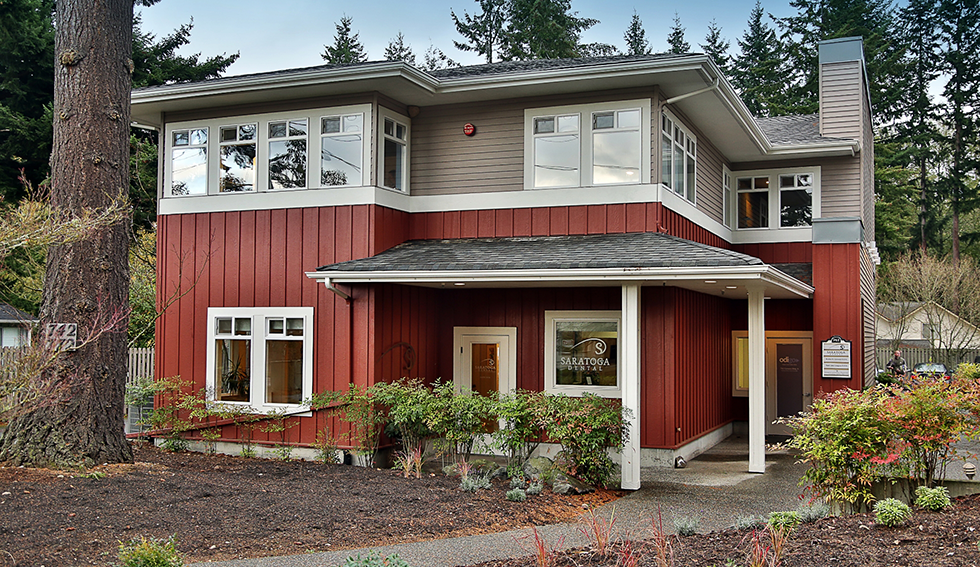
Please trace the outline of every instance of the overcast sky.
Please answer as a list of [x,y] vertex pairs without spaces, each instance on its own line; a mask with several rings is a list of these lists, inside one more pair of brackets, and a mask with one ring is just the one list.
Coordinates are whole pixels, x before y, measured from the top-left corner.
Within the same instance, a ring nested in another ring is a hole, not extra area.
[[[478,12],[479,4],[473,0],[358,1],[346,2],[318,0],[165,0],[154,6],[140,9],[144,30],[162,37],[193,18],[194,27],[190,45],[181,50],[183,54],[198,53],[205,55],[240,53],[240,58],[225,74],[235,75],[319,65],[324,44],[332,43],[336,24],[344,15],[351,17],[353,30],[358,34],[371,60],[381,60],[388,42],[401,31],[419,59],[431,43],[441,49],[451,58],[463,64],[477,64],[485,62],[475,54],[460,52],[452,43],[460,38],[449,15],[452,8],[457,14]],[[698,44],[703,42],[709,22],[714,18],[721,27],[724,38],[731,42],[731,53],[738,50],[736,39],[743,35],[754,0],[691,0],[675,3],[629,0],[573,0],[572,6],[579,16],[597,19],[601,22],[583,34],[582,41],[610,43],[624,50],[623,36],[635,9],[642,21],[653,51],[666,51],[666,38],[676,10],[693,51],[700,51]],[[778,18],[795,13],[786,0],[763,0],[763,8]]]

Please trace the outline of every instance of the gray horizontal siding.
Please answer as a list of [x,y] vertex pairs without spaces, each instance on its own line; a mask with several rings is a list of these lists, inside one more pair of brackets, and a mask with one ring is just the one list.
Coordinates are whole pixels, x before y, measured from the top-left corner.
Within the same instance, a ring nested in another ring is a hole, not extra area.
[[[420,114],[412,120],[411,175],[411,191],[413,195],[430,195],[523,190],[524,180],[524,110],[530,108],[570,105],[654,97],[653,89],[630,89],[578,95],[526,98],[495,102],[492,106],[482,103],[420,108]],[[468,138],[461,130],[467,122],[476,126],[476,134]]]
[[862,112],[863,76],[860,62],[842,62],[823,65],[820,72],[820,127],[822,136],[854,139],[860,140],[862,136]]

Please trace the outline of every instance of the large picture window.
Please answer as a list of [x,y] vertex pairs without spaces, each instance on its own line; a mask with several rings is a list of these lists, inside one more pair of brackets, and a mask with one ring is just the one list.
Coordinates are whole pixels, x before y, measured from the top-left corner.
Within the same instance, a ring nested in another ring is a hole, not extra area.
[[276,121],[270,121],[268,125],[269,142],[268,173],[268,189],[284,189],[305,188],[307,181],[307,144],[308,122],[306,118]]
[[546,311],[546,336],[545,353],[546,391],[576,395],[591,393],[605,397],[621,397],[621,388],[619,365],[619,338],[621,323],[620,311]]
[[245,124],[244,125],[224,126],[220,128],[220,161],[219,192],[233,192],[254,191],[255,187],[256,161],[256,143],[257,124]]
[[298,406],[312,394],[312,308],[293,307],[289,308],[209,308],[208,392],[213,392],[214,401],[249,405],[261,411],[283,406]]
[[207,153],[208,135],[208,128],[177,129],[172,132],[172,150],[170,195],[178,196],[189,195],[203,195],[207,193],[208,183]]
[[345,186],[360,185],[362,178],[363,135],[364,114],[352,114],[321,117],[321,177],[320,181],[322,186]]
[[621,102],[526,110],[525,165],[525,187],[539,189],[649,183],[649,99]]

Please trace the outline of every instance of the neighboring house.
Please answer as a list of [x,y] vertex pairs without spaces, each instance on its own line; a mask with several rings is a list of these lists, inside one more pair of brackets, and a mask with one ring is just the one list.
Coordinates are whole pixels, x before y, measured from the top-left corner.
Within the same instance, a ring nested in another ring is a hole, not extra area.
[[877,347],[899,348],[908,347],[962,350],[980,350],[980,328],[965,320],[934,302],[895,302],[897,303],[878,304],[876,316],[877,336]]
[[[484,391],[521,389],[619,398],[634,413],[629,444],[623,452],[623,487],[639,487],[639,464],[666,464],[700,452],[747,422],[750,446],[749,471],[764,472],[764,438],[774,417],[802,410],[817,392],[860,387],[874,374],[874,246],[873,135],[861,40],[849,37],[820,44],[820,114],[754,119],[715,64],[703,54],[660,55],[496,63],[427,73],[399,61],[315,67],[134,90],[133,121],[160,129],[159,285],[199,272],[202,279],[157,322],[157,377],[179,375],[223,401],[263,411],[281,407],[298,414],[298,442],[311,444],[327,416],[309,412],[300,402],[315,392],[410,377],[448,380]],[[829,346],[826,366],[820,344],[838,335],[844,342]],[[225,440],[236,440],[230,424],[221,431]]]
[[30,314],[4,303],[0,303],[0,348],[11,347],[19,347],[29,345],[32,333],[32,327],[37,323],[37,319]]

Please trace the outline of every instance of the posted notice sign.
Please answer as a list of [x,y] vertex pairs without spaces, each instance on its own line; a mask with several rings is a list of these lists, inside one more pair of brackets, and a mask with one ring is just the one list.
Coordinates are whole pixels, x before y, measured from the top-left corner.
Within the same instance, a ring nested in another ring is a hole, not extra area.
[[836,335],[821,343],[822,377],[827,378],[850,379],[852,375],[851,354],[851,341],[845,340]]

